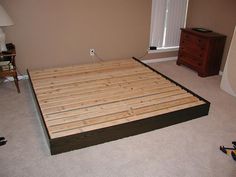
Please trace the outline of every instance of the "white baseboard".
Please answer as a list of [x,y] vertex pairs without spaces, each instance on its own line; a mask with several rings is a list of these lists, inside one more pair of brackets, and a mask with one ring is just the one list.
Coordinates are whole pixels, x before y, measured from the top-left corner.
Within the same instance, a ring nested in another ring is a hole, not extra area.
[[154,59],[142,60],[141,61],[146,64],[150,64],[154,63],[163,62],[177,60],[177,56],[175,57],[161,58]]
[[[148,64],[156,63],[160,62],[171,61],[177,60],[177,57],[169,57],[167,58],[159,58],[155,59],[141,60],[143,63]],[[219,71],[219,75],[222,76],[223,75],[223,71]]]
[[[24,80],[28,79],[28,75],[21,75],[19,76],[18,74],[18,80]],[[3,81],[5,82],[14,81],[14,78],[12,77],[5,77],[7,78]]]

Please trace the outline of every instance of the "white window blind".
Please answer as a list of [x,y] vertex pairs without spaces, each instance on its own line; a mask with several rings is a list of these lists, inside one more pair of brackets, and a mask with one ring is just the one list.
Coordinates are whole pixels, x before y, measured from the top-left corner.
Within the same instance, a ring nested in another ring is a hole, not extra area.
[[186,14],[187,10],[188,0],[152,0],[152,11],[150,41],[150,46],[156,46],[158,51],[160,49],[165,49],[176,48],[179,46],[180,32],[180,28],[185,27],[186,18]]

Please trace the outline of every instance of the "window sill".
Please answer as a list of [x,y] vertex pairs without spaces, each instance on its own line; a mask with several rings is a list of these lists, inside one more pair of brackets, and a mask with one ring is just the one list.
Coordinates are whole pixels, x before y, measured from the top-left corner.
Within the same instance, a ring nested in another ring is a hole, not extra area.
[[164,48],[160,48],[156,50],[149,50],[148,53],[158,53],[167,52],[178,51],[179,49],[179,45],[178,47]]

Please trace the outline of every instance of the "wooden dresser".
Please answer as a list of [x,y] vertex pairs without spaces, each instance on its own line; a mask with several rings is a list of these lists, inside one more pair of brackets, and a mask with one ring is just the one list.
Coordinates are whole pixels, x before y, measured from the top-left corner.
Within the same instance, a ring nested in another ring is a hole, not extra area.
[[213,75],[217,75],[219,72],[223,53],[225,44],[226,36],[213,32],[200,32],[193,30],[189,28],[184,28],[186,29],[181,29],[181,34],[179,51],[178,55],[177,64],[180,65],[182,64],[194,70],[199,73],[198,74],[199,76],[204,77]]

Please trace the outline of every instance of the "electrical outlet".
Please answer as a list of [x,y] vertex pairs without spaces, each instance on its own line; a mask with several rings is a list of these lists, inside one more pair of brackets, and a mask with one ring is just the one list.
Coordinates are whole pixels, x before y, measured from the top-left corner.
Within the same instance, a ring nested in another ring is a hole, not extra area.
[[90,56],[94,56],[95,54],[95,49],[90,49]]

